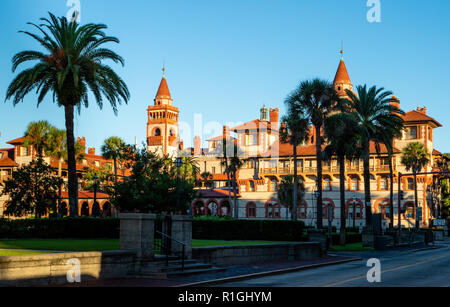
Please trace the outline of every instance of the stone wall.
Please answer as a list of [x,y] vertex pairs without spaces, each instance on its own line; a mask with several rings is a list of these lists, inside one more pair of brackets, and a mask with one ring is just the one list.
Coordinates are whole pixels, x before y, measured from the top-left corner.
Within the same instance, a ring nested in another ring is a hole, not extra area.
[[72,259],[77,259],[80,264],[81,281],[114,278],[120,278],[131,274],[135,271],[136,253],[124,251],[110,251],[106,252],[90,252],[68,253],[61,253],[37,255],[31,255],[4,257],[0,257],[0,286],[41,286],[67,283],[67,273],[74,268],[68,261]]
[[276,244],[260,245],[232,246],[193,248],[193,258],[202,262],[220,266],[245,265],[266,262],[306,260],[316,259],[321,256],[321,252],[320,243],[316,242],[301,242],[297,243]]

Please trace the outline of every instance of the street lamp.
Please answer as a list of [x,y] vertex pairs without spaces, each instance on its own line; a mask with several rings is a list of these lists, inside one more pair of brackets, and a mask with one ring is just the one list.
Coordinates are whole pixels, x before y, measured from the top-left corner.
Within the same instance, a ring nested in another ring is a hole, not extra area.
[[179,158],[176,158],[174,163],[177,169],[177,176],[176,187],[177,205],[177,209],[181,208],[180,207],[179,187],[179,178],[180,168],[182,167],[184,163],[182,158],[181,157],[177,157]]

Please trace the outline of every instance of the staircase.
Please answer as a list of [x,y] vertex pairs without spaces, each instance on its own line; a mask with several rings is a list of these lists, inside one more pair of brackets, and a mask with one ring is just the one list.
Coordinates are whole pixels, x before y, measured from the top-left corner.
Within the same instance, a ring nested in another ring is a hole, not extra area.
[[155,261],[149,262],[145,262],[138,273],[139,277],[144,278],[163,278],[161,279],[170,278],[188,276],[203,274],[208,273],[222,272],[227,269],[212,266],[211,264],[201,263],[196,260],[192,259],[186,259],[184,262],[184,271],[182,265],[182,261],[179,257],[173,256],[169,256],[168,266],[165,256],[156,256]]

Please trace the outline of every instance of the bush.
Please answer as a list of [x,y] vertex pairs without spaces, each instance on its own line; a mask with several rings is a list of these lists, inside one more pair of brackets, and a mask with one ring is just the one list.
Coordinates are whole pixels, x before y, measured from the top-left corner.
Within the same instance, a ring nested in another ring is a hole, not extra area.
[[0,239],[80,239],[111,238],[119,238],[119,234],[120,220],[111,218],[105,219],[81,218],[64,218],[62,219],[28,219],[14,220],[0,219]]
[[224,218],[195,218],[193,222],[193,239],[218,240],[252,240],[275,241],[303,241],[306,239],[303,234],[304,230],[304,223],[301,221],[264,220],[239,220]]
[[[350,233],[346,233],[346,244],[358,243],[362,242],[362,235],[359,233],[352,233],[348,232]],[[340,234],[338,233],[333,233],[332,236],[332,244],[335,245],[339,245],[340,243]]]

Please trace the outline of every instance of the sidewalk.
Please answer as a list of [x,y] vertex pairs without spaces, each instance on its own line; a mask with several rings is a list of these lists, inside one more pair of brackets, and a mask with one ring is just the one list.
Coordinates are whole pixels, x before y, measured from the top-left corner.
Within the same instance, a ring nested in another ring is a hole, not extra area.
[[252,277],[262,275],[264,276],[278,274],[291,271],[296,271],[345,262],[360,260],[359,258],[344,256],[328,256],[319,259],[313,260],[296,261],[279,263],[261,263],[250,266],[237,266],[227,267],[226,271],[222,272],[181,277],[164,279],[136,278],[131,278],[104,280],[88,281],[77,284],[61,285],[56,287],[169,287],[198,286],[220,283],[218,280],[227,279],[243,278],[243,276],[252,275]]

